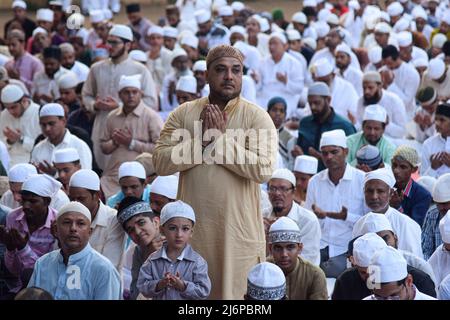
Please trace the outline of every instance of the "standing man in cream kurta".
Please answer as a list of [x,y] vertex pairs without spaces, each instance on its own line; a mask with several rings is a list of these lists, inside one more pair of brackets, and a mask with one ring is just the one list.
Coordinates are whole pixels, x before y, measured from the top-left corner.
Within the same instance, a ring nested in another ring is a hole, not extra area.
[[[180,171],[178,198],[190,204],[194,209],[198,218],[196,224],[192,242],[193,248],[207,260],[212,286],[210,299],[241,299],[246,291],[246,277],[250,268],[265,259],[265,239],[262,216],[260,208],[260,183],[268,181],[274,169],[278,145],[277,132],[269,115],[261,108],[240,97],[242,84],[243,58],[239,50],[227,45],[219,45],[212,49],[207,56],[207,80],[210,86],[210,96],[182,104],[171,113],[162,131],[153,154],[154,165],[158,175],[169,175]],[[207,135],[215,128],[214,139]],[[182,134],[182,142],[178,142]]]
[[118,86],[121,75],[127,75],[142,74],[143,101],[146,105],[158,111],[158,105],[155,85],[149,72],[145,66],[128,58],[128,54],[133,36],[131,29],[124,25],[115,25],[109,32],[108,41],[110,59],[98,62],[92,66],[82,91],[83,104],[89,112],[95,112],[96,115],[91,137],[94,145],[94,155],[99,167],[104,169],[109,157],[104,154],[100,147],[100,142],[106,123],[106,118],[109,112],[119,107]]

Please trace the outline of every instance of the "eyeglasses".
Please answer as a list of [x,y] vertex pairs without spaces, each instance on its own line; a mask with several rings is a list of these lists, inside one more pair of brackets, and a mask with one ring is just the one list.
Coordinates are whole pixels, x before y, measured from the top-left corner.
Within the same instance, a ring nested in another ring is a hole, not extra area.
[[285,194],[286,194],[293,189],[294,189],[293,187],[289,188],[281,187],[277,188],[279,187],[275,187],[271,186],[273,187],[269,187],[269,193],[275,193],[279,191],[280,193]]
[[401,299],[400,295],[404,288],[406,288],[405,284],[402,284],[401,289],[397,292],[389,296],[385,297],[380,296],[374,293],[373,294],[374,299],[377,300],[401,300]]
[[114,47],[119,45],[123,43],[122,41],[107,40],[107,42],[110,46]]

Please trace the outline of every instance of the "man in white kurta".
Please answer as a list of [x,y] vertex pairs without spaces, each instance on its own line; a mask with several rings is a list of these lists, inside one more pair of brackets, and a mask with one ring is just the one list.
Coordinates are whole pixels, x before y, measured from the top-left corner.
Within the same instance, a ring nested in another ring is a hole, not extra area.
[[351,65],[352,53],[351,48],[344,43],[343,44],[338,45],[335,51],[335,57],[337,69],[336,75],[346,80],[351,83],[359,96],[363,95],[362,84],[363,72]]
[[150,46],[150,50],[148,52],[148,59],[146,65],[150,72],[153,78],[158,93],[161,89],[163,84],[164,77],[172,71],[171,61],[172,55],[172,51],[166,48],[163,44],[163,30],[161,27],[154,25],[148,30],[147,34],[146,39]]

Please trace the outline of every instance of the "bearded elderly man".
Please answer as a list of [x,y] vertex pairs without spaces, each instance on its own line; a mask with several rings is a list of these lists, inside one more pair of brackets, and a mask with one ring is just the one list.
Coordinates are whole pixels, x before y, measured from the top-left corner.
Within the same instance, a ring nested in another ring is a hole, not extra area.
[[[211,299],[240,299],[246,292],[246,277],[250,268],[265,259],[265,239],[260,206],[260,183],[266,182],[271,176],[275,163],[278,145],[277,132],[270,117],[264,110],[240,97],[243,71],[243,57],[237,49],[227,45],[220,45],[209,51],[207,58],[207,77],[210,87],[210,96],[182,104],[171,113],[162,131],[153,154],[155,169],[159,175],[169,175],[179,171],[180,175],[178,198],[190,204],[196,212],[198,219],[192,245],[207,260],[212,284]],[[202,140],[198,136],[201,132],[206,133]],[[179,138],[184,132],[181,144]]]

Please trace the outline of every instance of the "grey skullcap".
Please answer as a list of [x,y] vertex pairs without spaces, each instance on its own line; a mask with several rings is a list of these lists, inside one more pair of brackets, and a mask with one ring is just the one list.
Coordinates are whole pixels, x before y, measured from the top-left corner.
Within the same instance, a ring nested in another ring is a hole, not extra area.
[[378,148],[372,145],[365,145],[358,150],[356,154],[356,157],[358,164],[365,164],[371,168],[372,170],[378,168],[378,167],[382,162],[382,158],[380,152]]
[[366,81],[371,82],[382,83],[382,81],[380,73],[376,71],[368,71],[364,73],[363,78],[363,82]]
[[330,91],[328,85],[323,82],[314,82],[308,89],[308,96],[316,95],[317,96],[326,96],[330,97],[331,96]]

